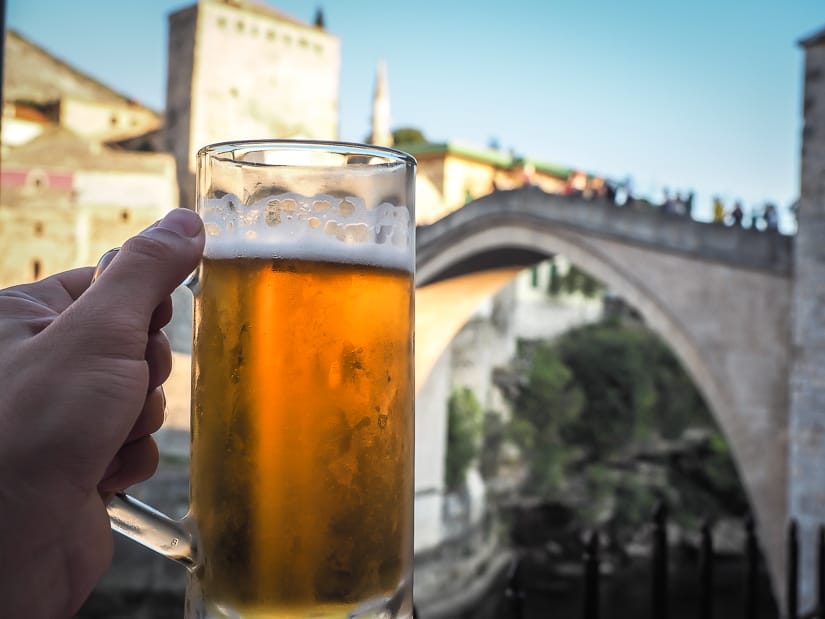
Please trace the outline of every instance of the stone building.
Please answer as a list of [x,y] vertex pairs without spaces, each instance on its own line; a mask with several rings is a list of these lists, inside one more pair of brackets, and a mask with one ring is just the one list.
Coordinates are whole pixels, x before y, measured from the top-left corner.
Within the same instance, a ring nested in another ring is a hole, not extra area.
[[3,165],[0,174],[0,248],[0,287],[31,281],[70,268],[91,264],[106,250],[119,245],[130,236],[155,221],[176,204],[177,194],[173,160],[167,154],[118,151],[84,139],[59,126],[49,126],[37,137],[3,153]]
[[160,128],[160,114],[127,98],[72,67],[11,30],[6,37],[0,183],[0,287],[32,281],[66,269],[94,263],[99,255],[160,218],[167,211],[178,204],[174,159],[168,154],[128,151],[108,144],[137,139]]
[[9,30],[6,37],[3,88],[4,103],[15,102],[31,107],[36,107],[50,121],[79,135],[102,143],[125,139],[145,134],[160,127],[162,122],[160,114],[113,90],[82,72],[75,69],[16,32]]
[[319,26],[303,23],[265,5],[243,0],[202,0],[170,15],[165,138],[165,150],[174,154],[177,163],[181,206],[194,205],[194,170],[196,152],[210,143],[247,139],[284,138],[336,139],[338,135],[338,99],[340,64],[340,40]]
[[194,204],[194,155],[201,146],[218,141],[257,138],[293,138],[336,139],[338,134],[339,40],[318,26],[300,22],[264,5],[244,0],[203,0],[171,15],[166,117],[98,82],[12,30],[6,36],[2,129],[2,175],[0,179],[0,287],[25,282],[73,267],[93,263],[101,252],[119,244],[175,207]]
[[415,156],[418,162],[417,207],[416,219],[419,224],[429,224],[454,211],[471,201],[497,190],[513,189],[528,184],[536,185],[548,193],[562,193],[568,189],[568,180],[580,174],[571,169],[535,160],[515,156],[490,148],[477,148],[456,142],[436,143],[404,144],[397,146]]

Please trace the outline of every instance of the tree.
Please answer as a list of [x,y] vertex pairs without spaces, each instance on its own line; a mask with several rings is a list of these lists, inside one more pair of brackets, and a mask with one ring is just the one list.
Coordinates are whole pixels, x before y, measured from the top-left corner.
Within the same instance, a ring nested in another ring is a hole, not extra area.
[[480,404],[471,389],[465,387],[453,390],[448,401],[448,425],[445,474],[445,484],[449,492],[460,489],[464,482],[467,470],[479,454],[480,445],[483,428],[483,412]]
[[530,471],[527,483],[540,494],[548,494],[560,487],[564,480],[567,468],[574,456],[565,444],[561,430],[580,415],[583,403],[582,393],[575,383],[571,372],[562,362],[555,348],[548,344],[541,344],[532,353],[526,383],[519,391],[516,399],[510,435],[521,449],[530,465]]
[[513,419],[508,432],[520,448],[529,470],[525,492],[569,504],[583,523],[606,525],[617,540],[644,523],[657,499],[666,497],[677,521],[693,526],[702,517],[742,516],[749,506],[726,443],[697,390],[670,350],[651,332],[641,326],[612,321],[575,329],[554,341],[522,343],[507,375],[497,382],[513,405]]
[[495,478],[498,471],[501,449],[505,439],[505,426],[500,414],[493,412],[488,412],[484,415],[483,428],[483,437],[479,465],[481,475],[485,480]]
[[427,143],[428,141],[421,130],[414,128],[404,127],[406,128],[398,128],[392,132],[393,140],[394,144],[398,145],[405,144],[420,144]]
[[581,415],[562,430],[565,439],[580,446],[584,452],[584,463],[622,455],[632,443],[642,441],[649,436],[652,412],[656,399],[652,367],[645,349],[650,334],[645,330],[620,326],[600,325],[596,327],[584,327],[570,332],[558,341],[559,355],[583,392],[585,401]]

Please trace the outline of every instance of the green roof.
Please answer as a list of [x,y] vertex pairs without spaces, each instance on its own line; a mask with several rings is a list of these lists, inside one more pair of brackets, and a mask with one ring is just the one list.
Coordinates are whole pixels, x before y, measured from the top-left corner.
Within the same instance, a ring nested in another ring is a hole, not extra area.
[[447,142],[441,143],[424,142],[420,143],[398,144],[394,147],[417,157],[428,155],[445,155],[449,154],[507,169],[519,166],[532,165],[537,171],[562,178],[567,178],[572,170],[569,168],[524,157],[515,157],[492,148],[478,148],[458,142]]
[[574,169],[550,163],[540,161],[530,158],[518,158],[513,162],[522,165],[532,165],[536,171],[542,172],[554,176],[562,178],[567,178],[573,171]]
[[486,163],[500,167],[510,167],[513,160],[511,156],[493,149],[486,149],[476,148],[455,142],[437,143],[428,143],[400,144],[395,147],[416,156],[432,154],[451,154]]

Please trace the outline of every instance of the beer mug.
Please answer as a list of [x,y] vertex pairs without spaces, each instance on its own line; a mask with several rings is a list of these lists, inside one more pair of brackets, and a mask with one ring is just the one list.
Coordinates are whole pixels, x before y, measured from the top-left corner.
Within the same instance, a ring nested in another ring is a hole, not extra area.
[[399,151],[366,145],[288,141],[218,143],[199,150],[197,165],[197,210],[204,222],[206,241],[202,262],[189,285],[194,294],[189,513],[178,522],[125,495],[118,495],[108,507],[113,527],[117,531],[187,566],[186,618],[404,618],[412,616],[412,576],[414,409],[413,351],[414,191],[415,159]]

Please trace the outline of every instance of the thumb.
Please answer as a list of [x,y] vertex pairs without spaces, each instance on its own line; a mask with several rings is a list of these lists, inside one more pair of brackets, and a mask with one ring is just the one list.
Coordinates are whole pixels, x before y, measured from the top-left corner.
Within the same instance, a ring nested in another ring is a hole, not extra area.
[[105,327],[116,327],[119,332],[147,333],[154,311],[196,267],[202,255],[204,244],[203,224],[199,216],[187,208],[175,208],[155,225],[127,240],[102,274],[60,317],[76,327],[91,327],[107,340]]

